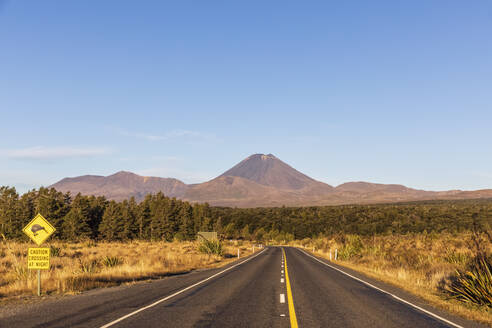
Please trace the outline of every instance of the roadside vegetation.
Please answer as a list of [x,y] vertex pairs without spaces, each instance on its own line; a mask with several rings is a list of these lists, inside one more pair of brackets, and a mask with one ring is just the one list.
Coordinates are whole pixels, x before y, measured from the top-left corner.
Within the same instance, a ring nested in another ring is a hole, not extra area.
[[211,254],[219,256],[223,256],[224,252],[223,248],[223,244],[221,241],[217,240],[210,240],[204,239],[204,240],[200,242],[198,249],[201,253],[207,254]]
[[[87,241],[76,243],[54,242],[50,243],[51,253],[51,269],[42,271],[42,291],[46,294],[71,294],[94,288],[111,286],[143,280],[162,278],[166,276],[188,272],[195,269],[221,266],[237,259],[237,251],[239,248],[241,257],[250,255],[252,251],[252,244],[244,241],[212,241],[214,251],[210,252],[201,250],[202,245],[198,242],[184,241],[167,242],[163,241],[157,242],[140,241],[124,242],[102,242]],[[3,240],[0,244],[0,301],[35,294],[36,290],[36,270],[27,270],[27,250],[32,244],[20,242],[7,242]]]

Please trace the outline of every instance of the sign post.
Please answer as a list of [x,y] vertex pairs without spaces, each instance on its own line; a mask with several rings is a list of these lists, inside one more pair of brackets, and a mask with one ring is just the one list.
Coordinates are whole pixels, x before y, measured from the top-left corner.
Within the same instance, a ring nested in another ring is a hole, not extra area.
[[[39,213],[35,218],[24,227],[22,231],[29,237],[39,246],[50,236],[51,236],[56,229]],[[41,296],[41,277],[40,270],[45,270],[50,268],[50,248],[28,248],[28,269],[37,269],[37,295]]]

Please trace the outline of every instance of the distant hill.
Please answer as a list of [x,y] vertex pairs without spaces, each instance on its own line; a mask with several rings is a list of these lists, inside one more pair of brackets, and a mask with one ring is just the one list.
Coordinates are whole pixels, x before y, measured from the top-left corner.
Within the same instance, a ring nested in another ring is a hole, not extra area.
[[171,178],[147,177],[140,176],[130,172],[121,171],[117,173],[106,177],[102,176],[88,175],[72,178],[66,178],[50,186],[60,191],[65,192],[69,191],[73,194],[79,193],[88,195],[105,196],[109,199],[120,200],[127,199],[133,196],[139,201],[143,199],[146,194],[161,192],[170,197],[182,198],[188,186],[179,180]]
[[413,189],[397,184],[380,184],[364,182],[348,182],[335,187],[315,180],[296,170],[273,155],[253,154],[216,178],[204,183],[188,185],[176,179],[171,178],[145,177],[129,172],[122,171],[106,177],[102,176],[87,175],[73,178],[66,178],[51,186],[60,191],[65,192],[99,195],[105,196],[109,199],[122,200],[133,196],[139,201],[143,200],[146,194],[161,192],[170,197],[174,197],[193,202],[207,202],[212,205],[223,206],[254,207],[265,206],[299,206],[394,202],[440,199],[492,198],[492,190],[464,191],[457,190],[437,192]]

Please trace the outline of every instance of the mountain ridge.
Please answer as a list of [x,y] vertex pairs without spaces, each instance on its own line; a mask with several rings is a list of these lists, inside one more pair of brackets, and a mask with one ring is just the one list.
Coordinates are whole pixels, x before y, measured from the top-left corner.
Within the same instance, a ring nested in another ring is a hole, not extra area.
[[473,191],[450,190],[446,191],[429,191],[414,189],[398,184],[383,184],[360,181],[346,182],[335,187],[316,180],[300,172],[271,154],[253,154],[212,180],[195,184],[186,184],[178,179],[147,176],[141,176],[128,171],[120,171],[108,176],[86,175],[63,179],[50,186],[62,192],[80,193],[88,195],[102,196],[119,201],[132,197],[140,201],[148,194],[162,192],[167,196],[193,202],[206,202],[216,206],[247,207],[302,206],[377,203],[441,199],[454,199],[487,198],[492,197],[492,188]]
[[79,193],[88,195],[105,196],[106,198],[119,201],[127,198],[134,197],[138,200],[142,200],[145,194],[161,192],[172,197],[182,197],[188,185],[177,179],[171,178],[150,177],[142,176],[126,171],[120,171],[109,176],[91,175],[87,175],[70,178],[65,178],[50,186],[60,191],[65,192],[69,191],[73,194]]

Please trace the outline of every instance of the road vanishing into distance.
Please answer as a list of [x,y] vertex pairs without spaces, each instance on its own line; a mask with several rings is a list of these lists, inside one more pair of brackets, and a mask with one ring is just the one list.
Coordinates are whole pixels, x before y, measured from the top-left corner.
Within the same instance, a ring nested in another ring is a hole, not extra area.
[[110,327],[119,328],[142,327],[360,327],[484,327],[479,324],[455,317],[428,306],[420,300],[396,288],[374,280],[315,256],[300,249],[288,247],[268,247],[251,256],[221,268],[196,271],[145,283],[93,290],[80,295],[63,297],[34,304],[20,306],[15,310],[5,313],[0,312],[0,327]]

